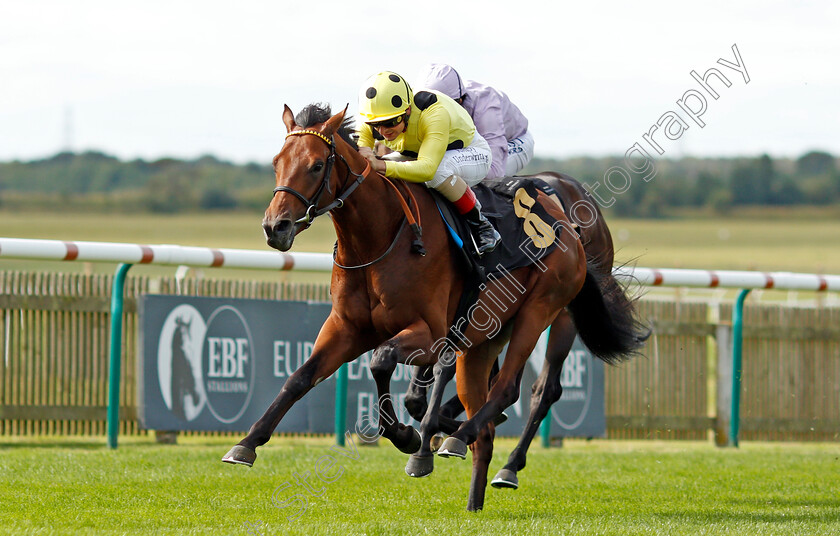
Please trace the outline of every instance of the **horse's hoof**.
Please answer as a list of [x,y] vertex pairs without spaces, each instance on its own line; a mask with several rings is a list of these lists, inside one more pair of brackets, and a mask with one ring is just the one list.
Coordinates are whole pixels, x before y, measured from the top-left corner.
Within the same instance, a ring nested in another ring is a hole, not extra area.
[[239,445],[235,445],[222,459],[223,462],[234,464],[242,464],[251,467],[253,464],[257,456],[255,450]]
[[501,468],[491,482],[491,486],[495,488],[499,488],[518,489],[518,478],[515,472],[505,468]]
[[410,427],[412,432],[412,437],[409,443],[401,447],[397,446],[400,451],[406,454],[414,454],[420,449],[421,445],[421,439],[420,435],[418,431],[412,427]]
[[432,452],[438,451],[441,445],[442,445],[444,440],[446,436],[442,433],[438,433],[431,438],[430,443],[430,448]]
[[438,455],[444,457],[456,457],[462,459],[466,458],[466,453],[468,449],[466,443],[454,437],[450,436],[445,440],[437,452]]
[[425,477],[432,473],[434,468],[434,458],[432,455],[424,456],[419,456],[412,453],[405,468],[405,472],[412,477]]
[[504,412],[503,412],[497,416],[494,420],[494,426],[498,426],[507,421],[508,419],[508,415]]

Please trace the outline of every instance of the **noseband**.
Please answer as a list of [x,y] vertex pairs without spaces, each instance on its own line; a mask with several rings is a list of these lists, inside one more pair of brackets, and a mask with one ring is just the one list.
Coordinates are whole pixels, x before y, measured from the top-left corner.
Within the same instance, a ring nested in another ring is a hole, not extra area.
[[369,162],[361,175],[352,171],[343,156],[337,155],[344,163],[348,170],[348,175],[352,175],[357,178],[328,205],[319,209],[317,205],[325,189],[331,192],[329,183],[336,156],[335,144],[332,137],[328,138],[319,132],[312,130],[298,130],[287,133],[286,137],[298,135],[314,135],[324,141],[331,149],[325,165],[324,177],[313,197],[309,199],[295,189],[285,186],[277,186],[273,191],[273,195],[279,192],[287,192],[300,199],[307,208],[304,216],[297,220],[295,224],[305,224],[305,228],[309,227],[316,218],[334,209],[343,206],[345,200],[363,181],[370,168]]

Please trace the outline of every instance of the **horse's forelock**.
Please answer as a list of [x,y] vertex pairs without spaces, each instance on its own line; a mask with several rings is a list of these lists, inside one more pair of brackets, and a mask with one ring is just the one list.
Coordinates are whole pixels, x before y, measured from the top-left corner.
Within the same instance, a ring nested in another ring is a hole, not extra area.
[[[303,128],[308,128],[325,122],[332,117],[331,108],[329,104],[319,103],[315,103],[305,106],[295,117],[295,123]],[[353,147],[358,148],[356,143],[352,136],[355,129],[354,121],[352,117],[345,117],[337,133],[342,139]]]
[[304,128],[308,128],[318,124],[326,122],[332,115],[330,105],[322,103],[313,103],[303,108],[295,117],[295,123]]

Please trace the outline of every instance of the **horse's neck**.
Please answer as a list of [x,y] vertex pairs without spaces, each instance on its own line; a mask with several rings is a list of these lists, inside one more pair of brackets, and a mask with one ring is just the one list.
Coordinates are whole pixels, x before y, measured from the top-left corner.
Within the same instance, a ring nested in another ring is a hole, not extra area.
[[341,208],[333,211],[332,216],[339,245],[339,254],[349,262],[360,263],[367,262],[386,249],[394,238],[403,216],[403,212],[395,191],[380,177],[371,174],[345,202]]
[[[345,201],[342,207],[331,212],[337,236],[340,261],[358,264],[368,262],[386,250],[394,238],[404,216],[397,194],[384,178],[372,172]],[[337,149],[351,168],[358,171],[365,167],[366,161],[355,149],[337,136]],[[409,231],[404,228],[403,233]]]

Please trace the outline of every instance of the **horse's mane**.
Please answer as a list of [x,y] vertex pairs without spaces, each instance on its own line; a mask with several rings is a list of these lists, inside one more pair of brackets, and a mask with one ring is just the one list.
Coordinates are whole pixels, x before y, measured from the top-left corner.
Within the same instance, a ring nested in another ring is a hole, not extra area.
[[[330,104],[318,103],[312,103],[303,108],[295,117],[295,123],[303,128],[307,128],[327,121],[332,115]],[[355,149],[359,149],[352,135],[355,131],[354,121],[352,117],[345,117],[337,132],[338,135]]]

